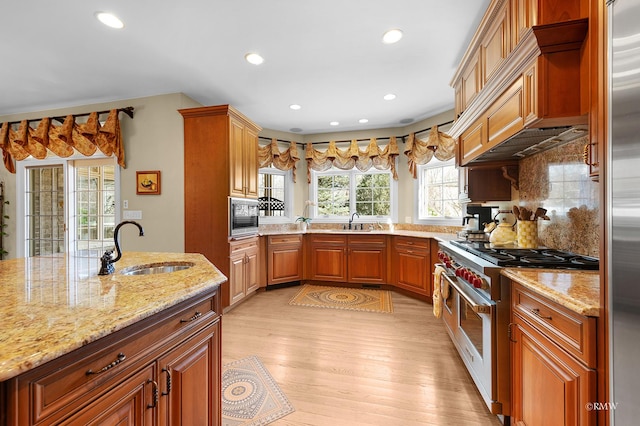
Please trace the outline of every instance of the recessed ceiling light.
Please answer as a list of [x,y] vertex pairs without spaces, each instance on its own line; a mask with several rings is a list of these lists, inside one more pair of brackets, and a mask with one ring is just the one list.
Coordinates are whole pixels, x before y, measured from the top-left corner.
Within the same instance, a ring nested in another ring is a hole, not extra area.
[[333,121],[329,123],[332,126],[338,126],[339,124],[339,122],[337,121]]
[[256,53],[249,53],[245,55],[245,59],[250,63],[254,65],[259,65],[263,63],[264,62],[264,58],[258,54]]
[[386,44],[392,44],[397,42],[403,37],[403,33],[401,30],[397,29],[393,29],[388,31],[383,34],[383,42]]
[[406,124],[411,123],[415,120],[412,118],[404,118],[406,119],[401,119],[400,122],[402,124]]
[[359,123],[363,124],[368,123],[369,120],[365,118],[363,118],[359,120]]
[[383,99],[388,101],[390,100],[394,100],[396,97],[396,95],[391,93],[384,95]]
[[289,107],[290,109],[295,110],[300,110],[301,108],[301,106],[297,104],[291,104]]
[[288,129],[292,132],[302,132],[303,129],[301,128],[294,128],[296,127]]
[[97,19],[105,25],[116,29],[120,29],[124,27],[123,22],[119,18],[112,14],[107,12],[96,12],[95,15]]

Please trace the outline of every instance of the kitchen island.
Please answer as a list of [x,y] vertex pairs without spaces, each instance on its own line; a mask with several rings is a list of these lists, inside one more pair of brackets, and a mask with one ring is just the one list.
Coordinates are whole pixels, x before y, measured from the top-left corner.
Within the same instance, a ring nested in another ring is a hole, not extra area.
[[[172,424],[178,421],[187,421],[195,413],[209,419],[209,424],[217,424],[219,418],[220,360],[220,314],[218,288],[227,278],[202,255],[179,253],[138,253],[126,252],[117,264],[114,275],[98,276],[98,261],[60,255],[0,261],[0,314],[4,320],[0,328],[0,425],[46,424],[53,423],[84,424],[97,418],[113,420],[123,418],[151,424]],[[123,275],[134,267],[164,262],[191,266],[187,269],[161,274]],[[197,390],[201,395],[191,395],[191,389]]]

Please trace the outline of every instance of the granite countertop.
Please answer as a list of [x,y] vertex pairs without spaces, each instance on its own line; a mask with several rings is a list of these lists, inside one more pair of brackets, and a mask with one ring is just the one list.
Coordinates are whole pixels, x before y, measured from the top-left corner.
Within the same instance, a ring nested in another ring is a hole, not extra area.
[[330,229],[310,228],[305,231],[299,230],[278,230],[260,231],[259,236],[278,235],[303,234],[335,234],[358,235],[381,235],[402,236],[422,238],[432,238],[441,241],[450,241],[458,238],[457,234],[453,233],[436,232],[409,230],[370,230],[360,231],[336,229]]
[[[125,252],[115,266],[115,274],[104,276],[98,276],[98,261],[59,255],[16,259],[0,261],[0,317],[3,321],[0,327],[0,381],[6,380],[134,323],[199,294],[217,289],[227,278],[201,254]],[[193,262],[194,266],[186,270],[154,275],[123,275],[122,271],[127,267],[167,261]]]
[[561,305],[579,314],[586,316],[598,317],[600,310],[600,280],[598,271],[586,271],[516,268],[506,268],[501,271],[501,274],[511,279]]

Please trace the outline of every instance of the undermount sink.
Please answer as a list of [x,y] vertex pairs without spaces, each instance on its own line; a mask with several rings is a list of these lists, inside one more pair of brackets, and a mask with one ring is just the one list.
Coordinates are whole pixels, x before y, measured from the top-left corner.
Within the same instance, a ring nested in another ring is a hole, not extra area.
[[121,275],[143,275],[156,274],[169,273],[188,269],[194,266],[195,264],[191,262],[160,262],[134,266],[126,268],[121,271]]

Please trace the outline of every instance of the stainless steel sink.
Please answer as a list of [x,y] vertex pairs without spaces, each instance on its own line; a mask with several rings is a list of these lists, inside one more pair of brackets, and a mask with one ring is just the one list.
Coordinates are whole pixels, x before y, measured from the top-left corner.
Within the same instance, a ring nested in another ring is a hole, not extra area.
[[156,274],[169,273],[188,269],[194,266],[195,264],[191,262],[160,262],[156,263],[142,265],[138,265],[126,268],[121,271],[121,274],[126,275],[143,275]]

